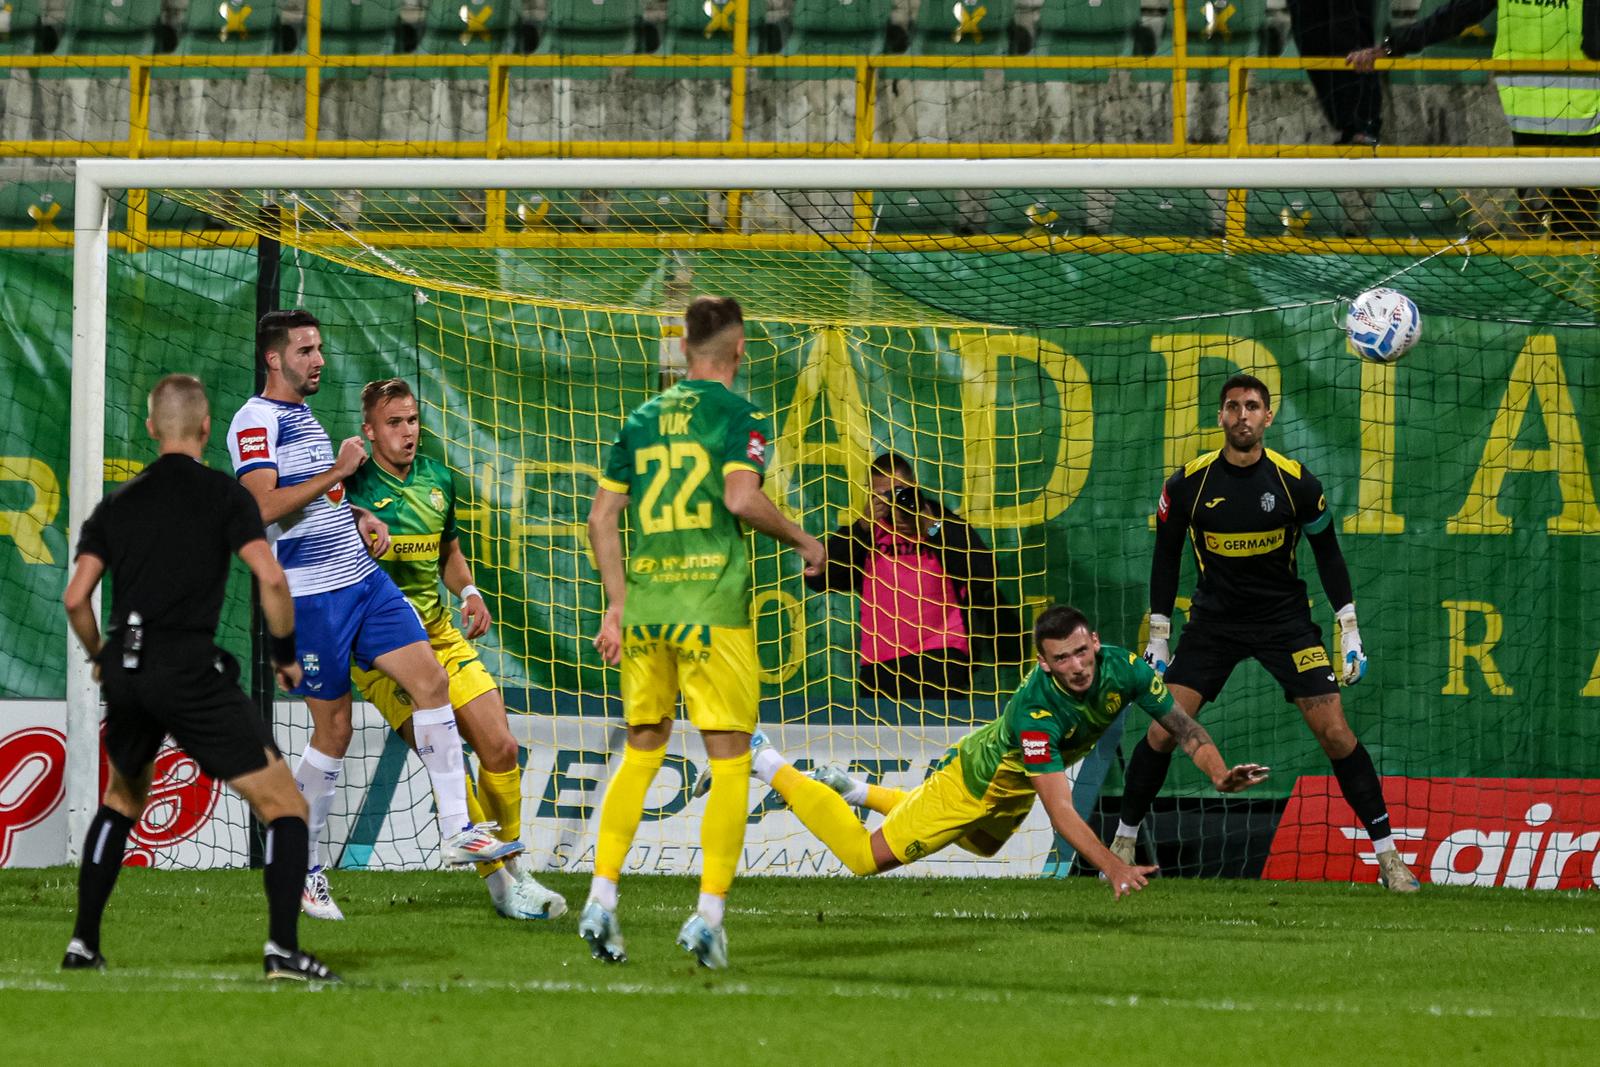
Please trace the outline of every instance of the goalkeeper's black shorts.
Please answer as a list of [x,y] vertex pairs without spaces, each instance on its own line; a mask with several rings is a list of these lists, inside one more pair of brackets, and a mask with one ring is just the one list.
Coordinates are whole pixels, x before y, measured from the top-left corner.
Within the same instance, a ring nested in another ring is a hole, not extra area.
[[239,664],[203,634],[146,634],[137,669],[124,668],[120,639],[108,641],[99,657],[106,708],[105,747],[109,759],[123,777],[136,780],[153,761],[168,733],[208,776],[226,781],[268,766],[268,752],[279,752],[267,724],[238,684]]
[[1335,672],[1323,642],[1322,632],[1307,618],[1274,624],[1227,624],[1192,620],[1183,627],[1175,653],[1163,676],[1168,686],[1183,686],[1199,693],[1208,702],[1216,700],[1237,664],[1253,657],[1276,679],[1288,701],[1337,693],[1339,688]]

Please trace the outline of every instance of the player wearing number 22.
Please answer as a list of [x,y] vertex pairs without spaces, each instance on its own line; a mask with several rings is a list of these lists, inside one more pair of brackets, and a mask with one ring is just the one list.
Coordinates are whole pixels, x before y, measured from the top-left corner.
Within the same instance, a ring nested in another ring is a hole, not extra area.
[[[443,463],[417,452],[420,434],[418,403],[407,382],[397,378],[368,383],[362,392],[363,434],[372,445],[372,458],[344,482],[352,504],[365,509],[387,525],[391,542],[378,561],[421,618],[432,652],[448,676],[449,697],[461,735],[479,757],[477,781],[467,783],[468,814],[473,825],[491,828],[498,841],[519,845],[522,826],[522,784],[518,745],[511,733],[499,688],[468,639],[487,635],[492,621],[486,604],[476,587],[456,529],[457,494],[453,474]],[[563,897],[536,881],[524,852],[476,865],[499,914],[511,919],[554,919],[567,910]],[[414,708],[410,695],[382,671],[352,667],[351,682],[377,707],[392,728],[415,747]],[[440,582],[460,600],[465,637],[454,623],[451,610],[440,597]]]
[[[1269,390],[1259,379],[1241,373],[1222,385],[1218,420],[1225,433],[1225,447],[1197,458],[1167,479],[1158,505],[1156,543],[1151,577],[1150,638],[1145,657],[1164,676],[1179,709],[1192,717],[1219,695],[1235,666],[1252,656],[1279,682],[1287,699],[1295,703],[1329,759],[1346,800],[1369,833],[1382,882],[1397,893],[1417,890],[1418,882],[1396,850],[1389,826],[1389,815],[1374,764],[1346,722],[1338,686],[1359,683],[1366,670],[1350,580],[1320,483],[1303,464],[1265,448],[1264,437],[1273,420]],[[1161,724],[1154,724],[1136,747],[1126,772],[1121,821],[1111,849],[1129,863],[1135,855],[1138,827],[1165,778],[1175,740]],[[1309,609],[1306,584],[1297,575],[1296,550],[1301,533],[1309,540],[1340,631],[1340,664],[1331,664]],[[1187,623],[1175,656],[1167,651],[1185,536],[1193,545],[1199,576]]]
[[[601,809],[593,882],[578,930],[596,959],[621,963],[626,957],[616,915],[618,877],[642,816],[645,794],[662,764],[680,692],[709,757],[710,791],[702,818],[700,902],[679,933],[678,943],[706,967],[727,966],[724,906],[742,848],[748,809],[751,734],[756,730],[759,669],[751,617],[750,563],[744,524],[798,549],[812,575],[819,573],[825,556],[820,543],[782,515],[760,489],[767,462],[768,429],[756,407],[730,389],[746,349],[742,313],[735,299],[703,296],[692,301],[684,317],[687,377],[631,412],[612,446],[590,511],[589,534],[608,604],[595,645],[608,663],[619,664],[627,739],[622,759],[608,783]],[[631,518],[631,549],[624,564],[618,518],[626,507]]]

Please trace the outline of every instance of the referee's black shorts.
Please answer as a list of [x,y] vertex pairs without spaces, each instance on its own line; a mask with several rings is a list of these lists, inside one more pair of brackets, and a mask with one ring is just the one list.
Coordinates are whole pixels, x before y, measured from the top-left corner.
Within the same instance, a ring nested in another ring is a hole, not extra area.
[[146,634],[139,669],[129,671],[123,668],[121,639],[109,640],[98,658],[102,669],[102,690],[106,704],[105,746],[109,760],[125,778],[136,779],[153,760],[168,733],[207,775],[224,782],[267,767],[270,753],[279,753],[270,730],[238,683],[239,665],[231,655],[216,647],[208,635]]
[[1235,667],[1245,659],[1255,658],[1281,686],[1287,701],[1338,693],[1339,685],[1323,641],[1322,631],[1307,616],[1302,619],[1263,624],[1225,624],[1192,620],[1183,627],[1176,650],[1163,678],[1168,686],[1181,686],[1197,691],[1207,703],[1216,700]]

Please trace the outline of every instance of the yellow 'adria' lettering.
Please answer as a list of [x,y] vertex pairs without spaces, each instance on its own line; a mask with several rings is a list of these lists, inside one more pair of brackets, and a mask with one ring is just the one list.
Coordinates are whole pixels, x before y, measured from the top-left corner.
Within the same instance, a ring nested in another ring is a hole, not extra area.
[[[1512,687],[1506,683],[1493,658],[1492,651],[1503,634],[1503,619],[1495,606],[1489,602],[1445,600],[1441,603],[1448,613],[1449,666],[1446,684],[1442,690],[1443,695],[1469,695],[1466,674],[1466,660],[1475,660],[1492,694],[1498,696],[1514,695]],[[1476,642],[1469,642],[1466,637],[1469,620],[1473,615],[1482,615],[1484,622],[1484,638]]]
[[[1507,474],[1521,472],[1555,473],[1564,508],[1546,521],[1549,534],[1600,534],[1600,514],[1570,391],[1552,335],[1529,336],[1512,369],[1508,386],[1495,417],[1467,497],[1460,510],[1446,522],[1446,531],[1452,534],[1510,534],[1513,521],[1498,509],[1498,501]],[[1535,397],[1548,443],[1544,448],[1518,448],[1515,442]]]

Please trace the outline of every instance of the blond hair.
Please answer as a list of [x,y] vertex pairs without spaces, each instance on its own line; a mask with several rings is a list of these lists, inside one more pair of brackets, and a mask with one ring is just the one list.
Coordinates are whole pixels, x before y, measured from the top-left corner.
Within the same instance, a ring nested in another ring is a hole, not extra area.
[[148,399],[148,411],[154,437],[164,442],[199,439],[205,436],[206,422],[209,417],[209,406],[203,383],[194,375],[175,373],[163,377],[150,391]]

